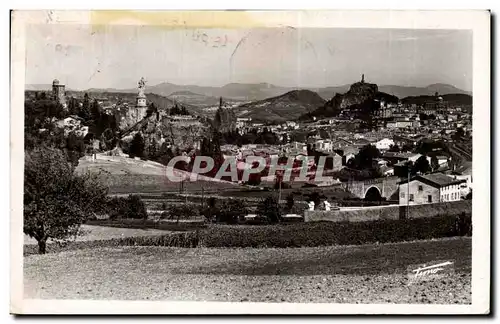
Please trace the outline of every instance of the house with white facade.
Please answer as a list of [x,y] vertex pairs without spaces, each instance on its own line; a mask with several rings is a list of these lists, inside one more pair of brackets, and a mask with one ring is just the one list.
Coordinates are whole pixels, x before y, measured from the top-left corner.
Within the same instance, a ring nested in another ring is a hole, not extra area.
[[399,183],[399,205],[414,205],[431,203],[456,201],[460,200],[462,196],[461,191],[461,185],[467,181],[448,176],[441,173],[434,173],[436,174],[418,175],[411,177],[409,183],[407,179]]
[[380,150],[387,150],[392,146],[395,144],[394,140],[387,138],[383,138],[375,143],[376,148]]

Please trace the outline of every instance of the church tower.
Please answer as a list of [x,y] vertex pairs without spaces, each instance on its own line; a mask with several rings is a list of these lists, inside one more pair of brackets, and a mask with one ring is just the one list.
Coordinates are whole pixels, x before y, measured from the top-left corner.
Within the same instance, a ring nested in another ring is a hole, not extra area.
[[52,94],[53,100],[57,101],[59,103],[65,108],[67,107],[66,103],[65,90],[65,85],[61,84],[60,84],[59,80],[55,79],[52,84]]

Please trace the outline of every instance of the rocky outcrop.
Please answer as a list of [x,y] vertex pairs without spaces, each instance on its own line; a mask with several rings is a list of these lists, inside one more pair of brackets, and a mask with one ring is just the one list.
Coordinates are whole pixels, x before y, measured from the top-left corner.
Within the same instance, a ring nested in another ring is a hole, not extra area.
[[378,91],[378,87],[376,84],[368,83],[361,81],[351,85],[348,91],[344,94],[336,94],[320,108],[309,114],[303,115],[301,119],[309,119],[313,117],[333,117],[343,113],[352,117],[364,119],[370,118],[375,111],[378,110],[382,101],[387,102],[397,102],[398,98]]
[[236,124],[237,118],[232,108],[229,108],[220,106],[217,111],[214,120],[214,125],[215,129],[222,133],[230,132],[236,130]]
[[124,150],[127,151],[132,140],[136,133],[140,132],[144,140],[146,152],[151,156],[158,152],[162,144],[166,143],[174,150],[178,149],[182,151],[194,149],[198,149],[202,140],[210,134],[210,125],[203,122],[197,118],[192,116],[173,116],[152,114],[151,116],[147,117],[131,132],[121,139],[121,144]]
[[365,103],[366,101],[374,99],[378,91],[378,85],[374,84],[362,82],[357,82],[352,84],[348,92],[342,96],[342,100],[341,100],[339,108],[342,110],[354,105],[359,105]]

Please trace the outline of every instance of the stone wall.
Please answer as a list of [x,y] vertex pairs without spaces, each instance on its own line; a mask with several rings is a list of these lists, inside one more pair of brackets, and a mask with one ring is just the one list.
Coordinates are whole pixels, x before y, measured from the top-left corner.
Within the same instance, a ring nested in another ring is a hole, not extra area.
[[[402,219],[406,218],[406,206],[385,206],[365,207],[357,209],[348,209],[332,211],[305,211],[305,222],[320,221],[325,221],[340,222],[344,221],[355,222],[391,219]],[[471,213],[472,209],[472,200],[460,200],[462,201],[427,204],[409,206],[409,218],[416,218],[431,217],[443,214],[459,214],[463,212],[467,213]]]

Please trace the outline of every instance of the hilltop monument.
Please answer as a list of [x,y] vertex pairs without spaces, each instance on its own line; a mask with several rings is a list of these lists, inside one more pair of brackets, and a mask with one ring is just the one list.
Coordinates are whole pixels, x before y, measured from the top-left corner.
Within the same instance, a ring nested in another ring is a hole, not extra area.
[[138,117],[142,119],[146,114],[147,107],[146,100],[145,90],[146,86],[146,82],[142,76],[138,83],[138,95],[136,98],[136,105],[135,107],[137,111]]
[[147,110],[148,108],[147,103],[147,99],[145,93],[146,85],[146,81],[142,77],[138,83],[138,93],[136,97],[135,104],[136,105],[132,106],[125,111],[125,115],[120,117],[119,116],[120,120],[119,124],[121,129],[128,129],[142,120],[147,116]]

